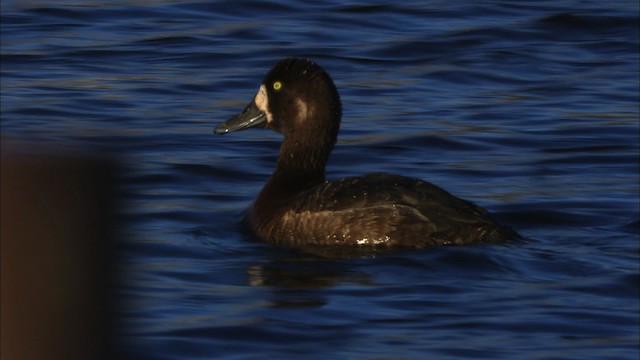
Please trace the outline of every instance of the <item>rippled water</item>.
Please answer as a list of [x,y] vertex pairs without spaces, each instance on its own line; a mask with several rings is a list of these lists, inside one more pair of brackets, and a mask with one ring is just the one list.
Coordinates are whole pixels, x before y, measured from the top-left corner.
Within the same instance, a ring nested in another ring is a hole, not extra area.
[[[374,2],[230,1],[155,1],[2,1],[1,127],[3,144],[37,144],[55,147],[100,149],[123,158],[122,191],[125,198],[119,264],[123,274],[117,293],[121,304],[120,348],[123,355],[153,359],[256,358],[416,358],[638,359],[639,351],[639,108],[638,1],[498,1],[457,4],[443,1]],[[311,57],[333,76],[344,104],[343,129],[327,170],[330,179],[380,170],[423,178],[484,206],[528,238],[522,243],[494,246],[472,246],[334,259],[253,242],[239,227],[238,220],[273,170],[280,136],[259,129],[217,138],[212,127],[241,109],[254,94],[264,74],[276,60],[289,55]]]

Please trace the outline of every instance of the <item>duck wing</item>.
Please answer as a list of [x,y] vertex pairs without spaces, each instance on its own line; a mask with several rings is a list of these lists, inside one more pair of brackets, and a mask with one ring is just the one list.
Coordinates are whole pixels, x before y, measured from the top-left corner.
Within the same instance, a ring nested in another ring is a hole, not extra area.
[[387,174],[371,174],[360,177],[352,177],[324,183],[309,190],[297,198],[295,205],[282,217],[287,224],[283,227],[292,230],[291,234],[303,232],[311,235],[312,239],[307,238],[302,241],[321,244],[424,247],[451,244],[467,244],[481,242],[501,242],[517,236],[516,232],[498,223],[485,209],[468,201],[456,197],[436,185],[419,179]]

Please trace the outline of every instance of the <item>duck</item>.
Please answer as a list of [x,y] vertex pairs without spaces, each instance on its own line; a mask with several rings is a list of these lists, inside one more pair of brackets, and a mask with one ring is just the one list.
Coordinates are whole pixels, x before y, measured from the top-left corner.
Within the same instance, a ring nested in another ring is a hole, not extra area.
[[221,135],[253,128],[271,129],[283,135],[274,171],[244,216],[244,224],[262,241],[274,244],[298,247],[369,248],[424,248],[449,245],[466,245],[484,243],[501,243],[520,237],[515,230],[498,222],[487,210],[471,202],[457,197],[438,186],[417,178],[385,173],[375,173],[328,181],[325,176],[325,168],[330,154],[337,140],[342,114],[342,104],[335,84],[326,71],[313,61],[305,58],[287,58],[277,62],[265,76],[255,96],[241,112],[215,127],[214,133]]

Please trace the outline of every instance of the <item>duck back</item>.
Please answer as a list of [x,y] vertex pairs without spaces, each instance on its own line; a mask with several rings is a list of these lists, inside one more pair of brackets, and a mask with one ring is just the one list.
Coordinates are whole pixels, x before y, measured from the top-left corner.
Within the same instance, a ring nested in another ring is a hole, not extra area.
[[299,194],[283,204],[272,209],[268,217],[259,217],[266,212],[254,208],[249,214],[249,222],[261,238],[267,241],[280,244],[295,245],[307,244],[341,246],[400,247],[418,248],[443,245],[454,245],[503,242],[516,236],[515,231],[498,223],[485,209],[468,201],[457,198],[434,184],[418,179],[388,174],[379,173],[347,178],[321,184]]

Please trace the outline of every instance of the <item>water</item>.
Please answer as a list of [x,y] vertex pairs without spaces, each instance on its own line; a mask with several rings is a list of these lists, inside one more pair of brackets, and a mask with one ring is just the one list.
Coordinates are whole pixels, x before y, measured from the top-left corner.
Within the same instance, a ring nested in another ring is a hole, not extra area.
[[[238,358],[265,359],[282,358],[415,359],[422,358],[637,359],[639,355],[639,241],[638,237],[639,63],[638,5],[636,1],[492,1],[457,4],[441,1],[386,3],[381,2],[223,1],[114,1],[2,2],[2,144],[38,144],[43,147],[88,148],[115,153],[123,160],[122,189],[125,200],[121,215],[127,225],[120,236],[118,299],[121,303],[120,353],[137,358],[172,359]],[[311,57],[333,76],[344,104],[343,129],[327,170],[330,178],[380,171],[416,176],[441,185],[455,194],[485,206],[529,239],[522,243],[493,246],[474,246],[334,259],[252,242],[236,223],[271,173],[280,139],[277,134],[256,130],[220,137],[212,135],[213,127],[241,109],[250,100],[267,70],[280,58],[292,55]]]

